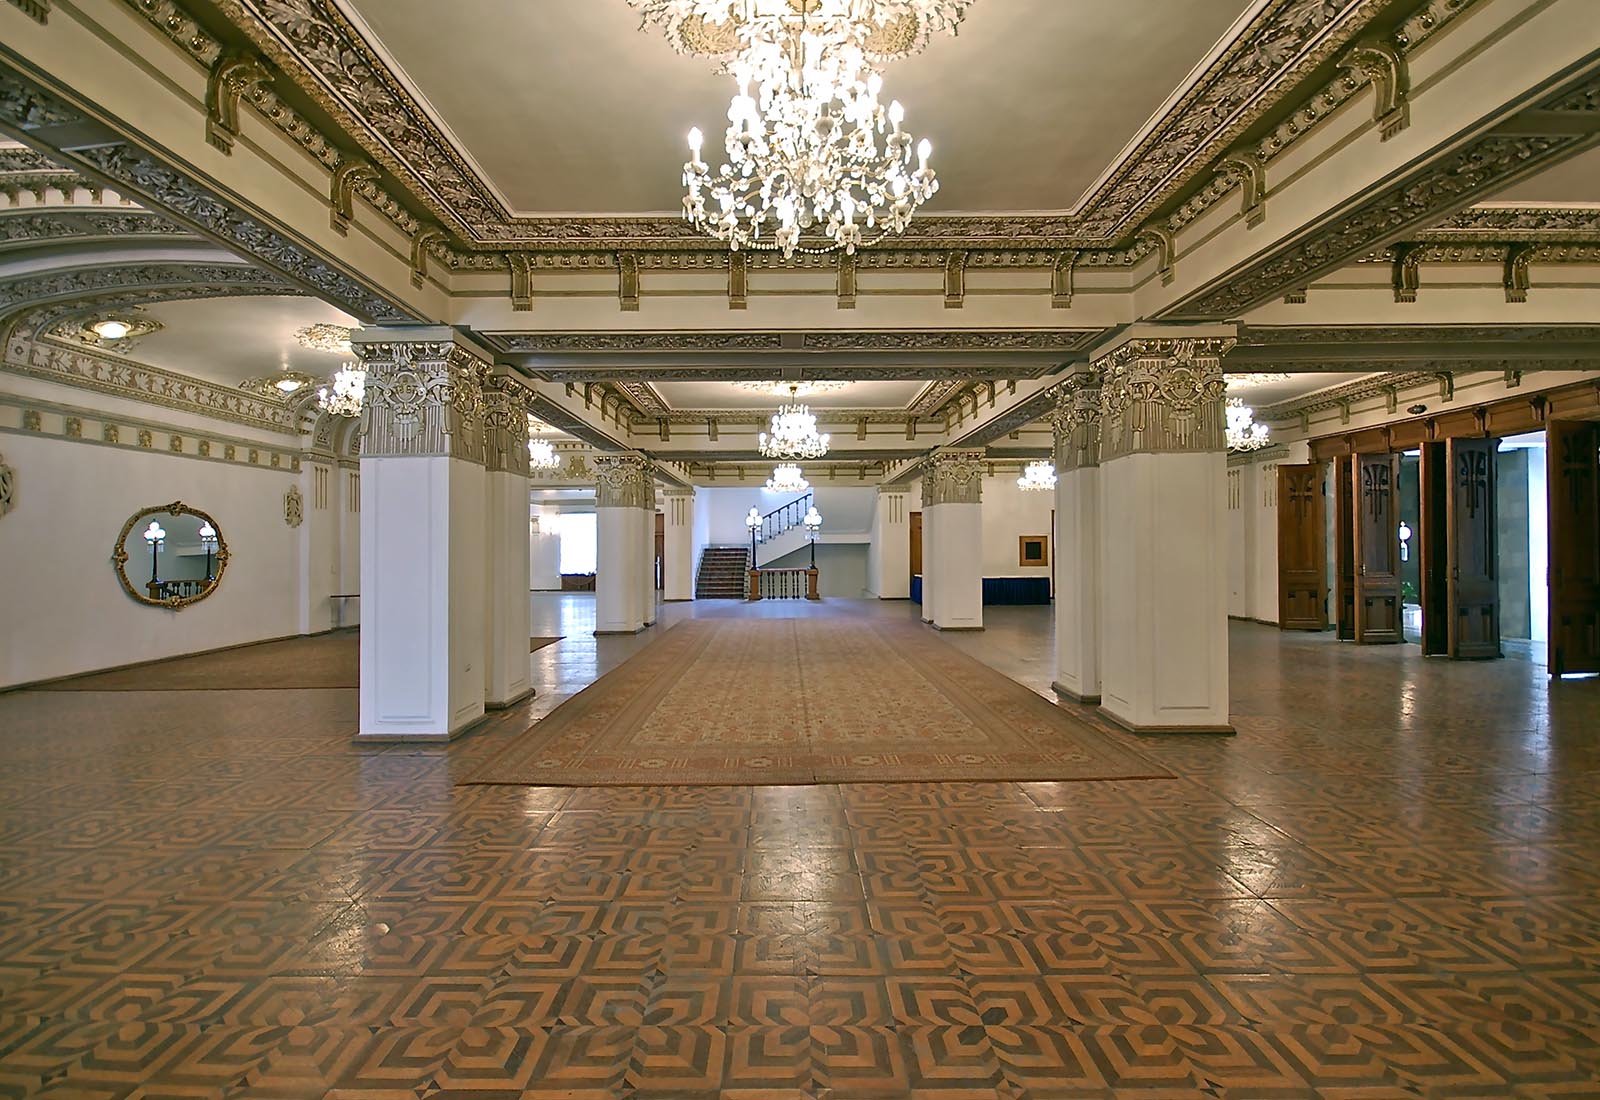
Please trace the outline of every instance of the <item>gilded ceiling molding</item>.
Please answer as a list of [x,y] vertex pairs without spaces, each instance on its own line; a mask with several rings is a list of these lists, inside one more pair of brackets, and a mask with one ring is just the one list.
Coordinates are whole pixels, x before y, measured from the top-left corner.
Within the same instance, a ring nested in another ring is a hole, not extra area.
[[1375,88],[1374,121],[1380,128],[1380,140],[1387,141],[1409,125],[1409,101],[1410,79],[1405,54],[1395,45],[1381,38],[1371,38],[1358,43],[1339,60],[1340,67],[1367,79]]
[[[0,282],[0,330],[27,307],[51,301],[87,299],[120,289],[135,289],[148,300],[161,300],[167,290],[241,288],[234,293],[298,295],[299,288],[276,274],[242,263],[163,263],[92,267],[50,271]],[[176,297],[195,296],[181,293]]]
[[340,161],[330,176],[330,226],[341,235],[347,235],[354,218],[354,198],[357,188],[370,184],[375,184],[379,177],[377,169],[369,163],[359,160]]
[[1313,413],[1338,409],[1346,409],[1355,402],[1383,397],[1394,405],[1393,396],[1401,391],[1438,384],[1439,370],[1416,370],[1414,364],[1388,364],[1402,369],[1381,372],[1353,381],[1333,386],[1296,398],[1265,406],[1258,406],[1254,411],[1258,420],[1279,423],[1305,419]]
[[890,330],[799,332],[759,331],[705,332],[627,332],[506,333],[484,334],[500,350],[510,353],[614,352],[656,353],[665,352],[845,351],[850,352],[918,351],[922,352],[999,351],[1078,352],[1097,342],[1104,330],[1098,329],[1015,330]]
[[644,454],[634,450],[620,453],[599,455],[594,458],[597,508],[654,508],[654,463]]
[[506,255],[511,278],[510,295],[514,312],[526,312],[532,310],[533,291],[532,286],[532,266],[529,262],[527,254],[518,252]]
[[619,306],[623,312],[637,312],[640,305],[640,282],[638,257],[632,253],[618,253],[617,257]]
[[[574,384],[596,384],[637,381],[643,374],[656,381],[762,381],[771,379],[772,371],[751,363],[734,361],[725,366],[603,366],[571,365],[557,366],[525,365],[521,368],[530,376],[541,381]],[[940,365],[914,364],[890,366],[869,366],[853,365],[815,370],[820,380],[843,381],[955,381],[962,383],[977,379],[1001,381],[1040,376],[1056,368],[1054,364],[1025,368],[1014,365],[994,367],[975,367],[957,364]]]
[[985,451],[974,448],[935,449],[929,456],[924,466],[922,503],[924,508],[945,504],[981,504],[982,483],[985,472]]
[[745,310],[748,304],[748,251],[730,251],[728,255],[728,305],[730,310]]
[[1408,244],[1398,244],[1393,247],[1393,257],[1391,265],[1391,285],[1395,303],[1415,303],[1420,285],[1420,274],[1419,267],[1422,257],[1416,246]]
[[944,305],[946,309],[960,309],[964,303],[967,254],[963,251],[951,251],[946,256],[944,266]]
[[226,53],[218,59],[208,78],[206,94],[206,138],[209,144],[230,156],[234,143],[239,135],[238,103],[245,93],[269,83],[271,74],[259,58],[247,53]]
[[838,309],[852,309],[856,308],[858,259],[856,254],[839,252],[836,259],[837,275],[836,292]]
[[[356,280],[204,186],[192,176],[162,162],[126,140],[51,154],[65,165],[81,167],[109,181],[117,192],[180,219],[207,235],[246,253],[264,266],[277,271],[363,320],[416,320],[409,310],[377,295]],[[0,63],[0,125],[27,134],[44,128],[89,122],[76,108],[19,72]]]
[[[641,270],[710,271],[728,268],[730,253],[726,247],[702,237],[668,248],[657,241],[626,239],[620,242],[604,242],[589,250],[575,247],[558,250],[471,251],[454,248],[435,249],[435,254],[455,272],[507,271],[515,256],[535,270],[577,270],[614,269],[618,264],[617,243],[635,256]],[[898,245],[878,244],[849,256],[857,270],[944,270],[950,250],[936,247],[905,247],[905,241],[897,237]],[[996,248],[965,248],[967,270],[1051,270],[1060,263],[1063,252],[1060,248],[1034,247]],[[818,254],[798,253],[787,261],[778,252],[745,253],[750,270],[815,271],[836,270],[840,253]],[[1071,249],[1075,266],[1115,269],[1130,268],[1156,247],[1153,241],[1142,241],[1121,249]]]
[[1222,452],[1226,450],[1223,409],[1226,387],[1220,362],[1236,344],[1232,338],[1160,338],[1129,340],[1093,364],[1101,374],[1102,462],[1133,454],[1184,452]]
[[1535,250],[1535,245],[1525,243],[1507,246],[1503,269],[1502,282],[1506,303],[1511,304],[1526,303],[1531,285],[1529,269]]
[[1600,206],[1507,205],[1483,204],[1470,207],[1451,215],[1416,236],[1418,240],[1426,242],[1468,242],[1480,240],[1553,242],[1560,241],[1600,243]]
[[1539,341],[1600,341],[1600,325],[1570,324],[1514,325],[1439,325],[1409,326],[1389,325],[1316,326],[1242,326],[1239,331],[1239,348],[1326,344],[1385,343],[1416,343],[1420,346],[1441,342],[1464,342],[1476,344],[1507,342],[1536,351]]
[[1081,253],[1075,250],[1065,250],[1057,254],[1052,266],[1051,299],[1052,308],[1063,309],[1070,308],[1074,292],[1074,269]]
[[1174,265],[1176,250],[1174,237],[1171,231],[1160,225],[1152,224],[1144,227],[1138,232],[1138,237],[1152,242],[1157,253],[1157,274],[1163,286],[1171,284],[1174,278]]
[[1261,224],[1265,217],[1266,209],[1267,183],[1265,165],[1261,158],[1250,150],[1241,149],[1223,158],[1218,164],[1217,171],[1219,175],[1237,184],[1241,193],[1241,214],[1248,230]]
[[116,208],[80,210],[69,207],[23,207],[10,209],[0,208],[0,250],[17,247],[30,247],[46,242],[100,240],[138,238],[179,238],[191,241],[199,239],[190,230],[158,214],[133,208]]
[[484,382],[491,365],[454,341],[393,342],[358,343],[355,349],[367,371],[362,416],[363,455],[392,456],[443,456],[480,464],[484,463]]

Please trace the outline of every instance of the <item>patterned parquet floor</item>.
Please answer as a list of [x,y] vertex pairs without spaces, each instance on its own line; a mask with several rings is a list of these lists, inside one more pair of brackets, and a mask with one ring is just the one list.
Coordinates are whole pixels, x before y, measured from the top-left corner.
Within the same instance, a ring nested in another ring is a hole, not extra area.
[[[448,747],[355,746],[353,690],[13,693],[0,696],[0,1097],[797,1097],[1217,1098],[1600,1097],[1600,680],[1549,685],[1527,662],[1455,665],[1237,624],[1232,631],[1237,737],[1126,739],[1176,779],[1066,783],[558,789],[455,785],[537,716],[650,640],[585,637],[586,596],[541,604],[534,632],[568,637],[531,656],[542,696]],[[993,609],[987,633],[951,641],[1034,687],[1049,683],[1049,609]],[[805,613],[908,615],[905,605],[843,605]],[[749,613],[733,605],[697,605],[666,616]]]

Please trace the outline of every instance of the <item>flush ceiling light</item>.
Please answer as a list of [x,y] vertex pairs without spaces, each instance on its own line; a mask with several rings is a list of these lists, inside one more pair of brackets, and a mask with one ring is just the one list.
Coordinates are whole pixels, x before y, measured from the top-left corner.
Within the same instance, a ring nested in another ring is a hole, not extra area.
[[269,376],[250,378],[240,383],[240,388],[266,397],[286,398],[315,383],[318,380],[307,374],[287,368]]
[[101,338],[107,340],[119,340],[127,336],[132,329],[131,323],[118,319],[103,319],[92,324],[91,329]]

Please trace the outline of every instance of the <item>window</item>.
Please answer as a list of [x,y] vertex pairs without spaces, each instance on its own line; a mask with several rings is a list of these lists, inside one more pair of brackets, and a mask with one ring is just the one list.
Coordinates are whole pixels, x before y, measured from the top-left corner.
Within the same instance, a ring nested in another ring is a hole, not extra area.
[[562,574],[592,574],[596,573],[597,551],[597,515],[593,513],[563,514],[557,517],[557,532],[559,540],[559,569]]

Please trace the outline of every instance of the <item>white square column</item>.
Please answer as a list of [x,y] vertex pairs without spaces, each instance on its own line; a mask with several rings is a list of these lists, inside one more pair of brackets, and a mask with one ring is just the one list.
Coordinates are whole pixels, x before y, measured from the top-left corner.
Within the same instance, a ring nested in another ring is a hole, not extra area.
[[909,597],[909,567],[910,563],[908,493],[902,488],[880,486],[877,491],[876,510],[873,524],[868,583],[871,592],[881,599],[904,599]]
[[927,574],[927,557],[925,549],[924,601],[931,586],[935,596],[930,622],[938,630],[983,630],[983,574],[981,490],[984,467],[983,450],[938,450],[929,458],[929,475],[924,481],[924,532],[927,536],[927,512],[937,512],[933,533],[934,562],[931,579]]
[[1145,732],[1230,732],[1228,675],[1225,385],[1220,365],[1232,338],[1131,339],[1095,364],[1103,374],[1101,397],[1100,541],[1102,661],[1101,709],[1128,729]]
[[663,493],[665,534],[662,599],[669,602],[693,600],[694,596],[695,574],[695,563],[693,559],[693,532],[695,513],[695,494],[692,488],[669,488]]
[[385,740],[448,740],[483,716],[485,705],[485,586],[483,546],[486,518],[482,384],[490,369],[487,357],[446,327],[411,330],[366,330],[358,334],[357,348],[367,369],[360,468],[360,533],[362,620],[360,639],[359,738]]
[[1063,382],[1057,406],[1049,417],[1055,435],[1056,509],[1054,621],[1057,665],[1053,688],[1059,695],[1086,704],[1101,702],[1100,647],[1100,524],[1099,507],[1100,389],[1098,377],[1088,372]]
[[485,576],[487,580],[485,690],[487,707],[508,707],[532,692],[529,646],[530,620],[528,585],[530,576],[527,390],[510,376],[495,376],[485,382],[486,554]]
[[645,627],[642,587],[645,567],[643,561],[646,506],[653,498],[652,466],[647,457],[635,451],[597,456],[597,525],[596,634],[636,634]]
[[639,565],[642,573],[639,590],[641,623],[647,628],[656,622],[658,604],[655,571],[655,529],[657,501],[656,487],[652,478],[647,485],[643,520],[641,530],[642,544],[640,550]]
[[939,509],[931,505],[932,487],[932,475],[925,475],[922,482],[922,557],[921,618],[924,623],[932,624],[937,600],[934,581],[938,551],[936,534]]

